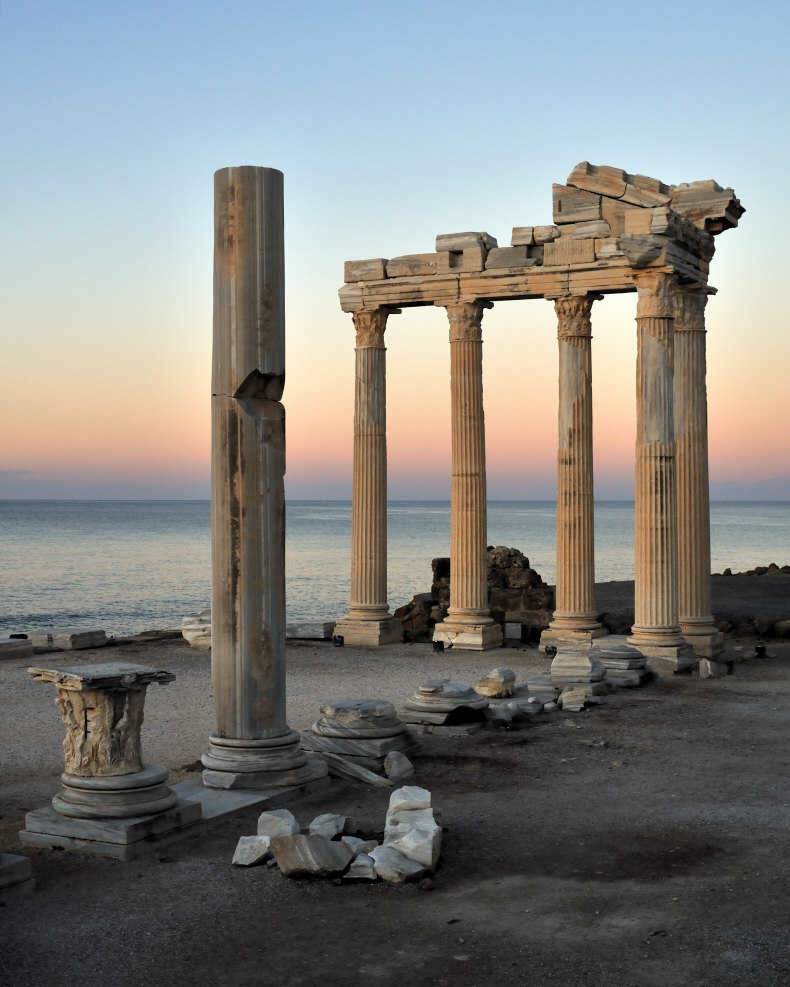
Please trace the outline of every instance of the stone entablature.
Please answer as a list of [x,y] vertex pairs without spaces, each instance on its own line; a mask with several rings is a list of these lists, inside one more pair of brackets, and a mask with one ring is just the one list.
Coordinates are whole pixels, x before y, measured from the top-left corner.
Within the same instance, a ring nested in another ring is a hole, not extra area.
[[494,301],[635,290],[632,269],[670,269],[684,282],[706,283],[714,250],[713,236],[736,225],[744,210],[731,188],[723,188],[712,180],[669,186],[647,176],[631,175],[619,169],[582,162],[573,170],[565,185],[553,185],[553,225],[514,227],[510,247],[499,247],[495,238],[484,232],[437,235],[434,254],[413,254],[391,259],[377,258],[347,262],[339,295],[343,311],[352,312],[377,309],[383,306],[447,305],[460,299],[476,298]]

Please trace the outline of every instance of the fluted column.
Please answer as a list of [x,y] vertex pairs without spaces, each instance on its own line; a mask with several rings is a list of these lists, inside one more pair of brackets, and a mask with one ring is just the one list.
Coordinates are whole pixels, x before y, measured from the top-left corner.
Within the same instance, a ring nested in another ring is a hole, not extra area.
[[635,621],[629,643],[651,659],[662,662],[675,671],[695,662],[692,650],[681,637],[678,616],[678,552],[673,387],[675,276],[665,272],[640,271],[633,274],[638,293],[637,314],[637,417],[635,507]]
[[336,624],[335,631],[348,644],[376,646],[400,640],[403,625],[388,612],[387,591],[387,473],[386,437],[386,351],[383,338],[390,309],[381,308],[373,311],[355,312],[353,318],[356,334],[356,358],[351,549],[351,593],[348,615]]
[[678,527],[679,621],[681,632],[698,657],[712,658],[722,653],[724,636],[716,629],[711,612],[710,504],[709,499],[705,312],[707,293],[703,286],[679,286],[675,299],[675,362],[674,385]]
[[285,371],[283,216],[283,175],[273,168],[243,167],[225,168],[215,173],[214,324],[212,391],[212,676],[217,725],[204,758],[203,783],[214,788],[263,788],[301,784],[323,773],[300,751],[299,734],[288,727],[285,714],[285,503],[284,499],[285,421],[282,400]]
[[557,483],[556,607],[549,629],[543,633],[540,643],[558,645],[564,641],[587,642],[606,633],[596,618],[595,601],[591,343],[591,307],[596,295],[558,297],[554,303],[558,320],[559,384]]
[[457,648],[480,650],[498,646],[502,639],[501,627],[491,619],[488,603],[487,568],[487,521],[485,439],[482,370],[482,315],[487,303],[473,300],[445,306],[450,324],[452,457],[450,559],[450,603],[447,619],[435,627],[434,638]]

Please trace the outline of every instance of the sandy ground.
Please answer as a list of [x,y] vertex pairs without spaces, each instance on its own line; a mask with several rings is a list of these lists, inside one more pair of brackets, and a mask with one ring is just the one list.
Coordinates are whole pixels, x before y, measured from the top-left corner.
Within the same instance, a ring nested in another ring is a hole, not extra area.
[[[790,785],[790,643],[771,642],[774,659],[740,661],[731,677],[701,681],[694,675],[664,676],[646,689],[620,691],[586,713],[544,714],[525,727],[455,739],[428,737],[415,761],[418,782],[431,790],[445,830],[442,860],[432,888],[284,879],[276,870],[229,866],[237,838],[255,832],[256,811],[242,813],[210,830],[124,864],[104,857],[22,846],[17,837],[26,810],[47,804],[60,782],[63,732],[51,685],[36,684],[25,674],[30,660],[0,663],[3,718],[0,728],[0,847],[32,858],[37,885],[34,895],[10,900],[0,910],[0,984],[21,987],[97,982],[107,985],[169,984],[218,985],[453,984],[671,985],[790,984],[790,854]],[[422,679],[442,676],[473,683],[494,665],[510,665],[519,679],[549,664],[534,648],[434,655],[429,645],[398,645],[376,650],[291,645],[288,649],[288,719],[300,729],[314,720],[319,701],[342,696],[387,698],[399,705]],[[176,682],[149,690],[142,738],[146,760],[167,764],[172,782],[195,777],[213,720],[208,654],[167,638],[78,653],[58,662],[39,655],[36,664],[130,660],[175,672]],[[330,791],[290,806],[302,823],[327,810],[352,815],[363,830],[380,830],[389,793],[352,782],[334,782]],[[752,654],[754,639],[728,639],[728,653]]]

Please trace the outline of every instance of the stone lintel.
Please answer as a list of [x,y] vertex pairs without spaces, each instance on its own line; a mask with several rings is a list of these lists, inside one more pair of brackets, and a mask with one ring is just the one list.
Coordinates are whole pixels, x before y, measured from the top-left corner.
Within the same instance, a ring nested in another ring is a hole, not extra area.
[[334,632],[336,636],[342,636],[346,645],[353,646],[376,647],[401,641],[403,632],[402,623],[400,619],[388,615],[377,619],[359,619],[349,616],[342,619],[336,623]]
[[147,685],[153,682],[165,684],[175,680],[175,675],[169,672],[127,662],[109,662],[98,664],[73,666],[62,668],[44,668],[32,667],[27,670],[36,682],[52,682],[62,689],[78,691],[95,690],[123,690]]
[[451,647],[458,650],[470,650],[481,651],[502,646],[502,627],[496,622],[476,624],[457,622],[446,620],[434,627],[433,641],[443,641],[446,647]]

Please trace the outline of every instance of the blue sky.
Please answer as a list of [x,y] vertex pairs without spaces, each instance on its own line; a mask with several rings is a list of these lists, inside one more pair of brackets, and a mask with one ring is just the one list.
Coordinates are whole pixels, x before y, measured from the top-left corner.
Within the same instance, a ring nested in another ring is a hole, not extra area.
[[[711,178],[735,188],[747,210],[740,227],[719,237],[710,280],[720,291],[708,306],[711,475],[714,494],[790,497],[783,192],[779,189],[787,163],[788,7],[780,3],[549,4],[525,2],[235,2],[3,2],[0,11],[0,94],[4,140],[0,149],[0,338],[5,373],[0,402],[0,496],[208,496],[213,172],[226,165],[257,164],[282,169],[286,188],[288,492],[293,497],[349,496],[353,399],[353,329],[336,302],[345,259],[431,251],[436,233],[485,229],[507,245],[512,226],[551,222],[551,188],[584,159],[677,182]],[[553,311],[545,302],[498,305],[485,319],[486,403],[491,497],[552,497],[556,440],[556,344]],[[388,330],[390,486],[393,497],[449,495],[449,394],[446,326],[436,311],[405,312]],[[630,297],[608,299],[595,309],[596,491],[599,496],[629,496],[633,484],[634,302]]]

